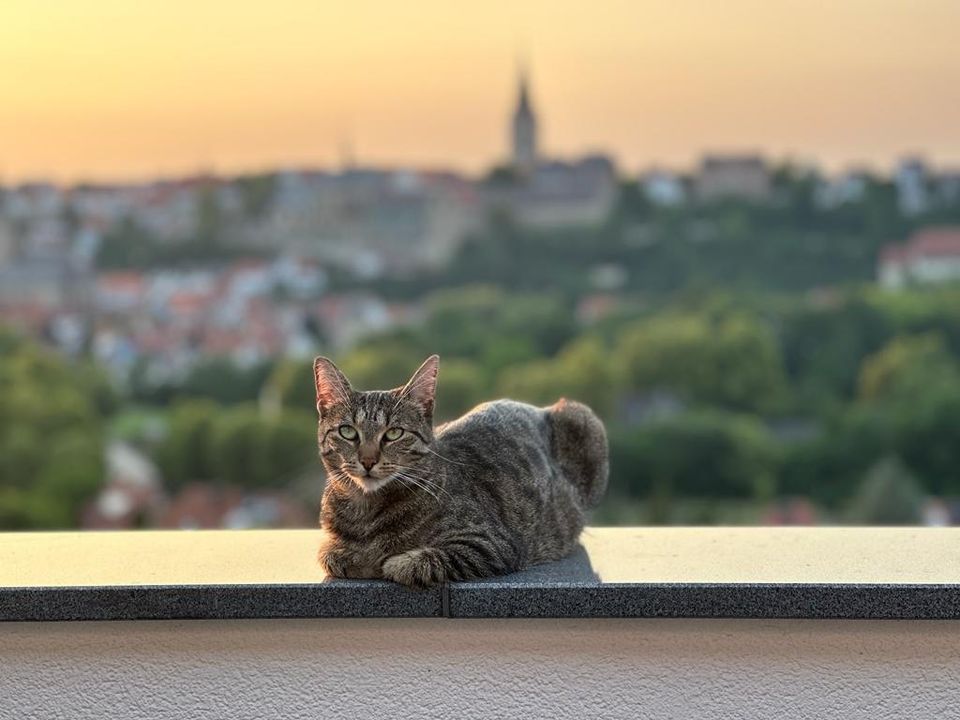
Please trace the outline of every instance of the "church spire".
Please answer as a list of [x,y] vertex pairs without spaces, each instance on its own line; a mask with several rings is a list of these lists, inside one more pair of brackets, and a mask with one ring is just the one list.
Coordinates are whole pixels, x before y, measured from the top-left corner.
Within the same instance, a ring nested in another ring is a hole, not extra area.
[[518,72],[518,86],[519,90],[518,97],[518,106],[517,111],[527,113],[532,115],[532,110],[529,95],[529,86],[526,65],[520,64]]
[[518,96],[516,108],[513,115],[511,129],[512,161],[515,168],[525,174],[529,174],[535,167],[537,160],[537,122],[530,97],[529,80],[526,64],[521,64],[518,70]]

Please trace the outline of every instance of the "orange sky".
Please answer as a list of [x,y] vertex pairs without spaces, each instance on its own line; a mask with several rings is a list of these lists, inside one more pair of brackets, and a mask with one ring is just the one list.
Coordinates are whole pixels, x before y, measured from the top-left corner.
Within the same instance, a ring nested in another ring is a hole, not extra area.
[[346,139],[360,162],[451,166],[473,171],[488,166],[505,152],[505,117],[513,100],[517,52],[522,51],[532,64],[534,103],[541,117],[545,149],[563,155],[600,147],[615,153],[626,171],[656,162],[687,167],[703,149],[756,149],[821,160],[832,167],[861,159],[882,166],[904,152],[921,151],[934,161],[960,165],[960,3],[955,0],[583,0],[453,2],[438,0],[324,2],[319,0],[0,0],[0,180],[45,176],[61,180],[138,177],[210,169],[223,172],[287,165],[336,164]]

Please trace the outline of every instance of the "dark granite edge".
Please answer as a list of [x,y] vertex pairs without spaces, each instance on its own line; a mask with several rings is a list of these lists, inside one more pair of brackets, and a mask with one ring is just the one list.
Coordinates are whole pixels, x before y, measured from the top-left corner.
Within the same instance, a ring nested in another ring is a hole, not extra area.
[[385,581],[335,581],[312,584],[237,584],[37,587],[0,587],[0,621],[138,620],[157,619],[255,619],[278,618],[397,618],[442,617],[441,590],[413,591]]
[[515,583],[493,581],[454,583],[426,591],[412,591],[384,581],[336,581],[315,584],[165,585],[0,588],[0,621],[321,618],[646,618],[841,619],[960,619],[960,584],[838,583],[602,583],[567,582]]
[[493,582],[452,584],[450,590],[450,617],[459,618],[695,618],[800,619],[960,619],[960,585],[950,584],[848,583],[569,583],[515,584]]

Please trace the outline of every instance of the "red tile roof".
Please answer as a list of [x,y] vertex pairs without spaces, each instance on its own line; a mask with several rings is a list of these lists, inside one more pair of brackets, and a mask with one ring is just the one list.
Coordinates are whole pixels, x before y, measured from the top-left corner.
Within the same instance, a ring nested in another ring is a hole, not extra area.
[[955,256],[960,255],[960,227],[945,227],[921,230],[914,234],[909,242],[910,255],[935,256]]
[[960,227],[942,227],[924,229],[916,232],[906,243],[888,245],[881,250],[880,259],[882,264],[900,264],[918,258],[944,257],[949,258],[960,257]]

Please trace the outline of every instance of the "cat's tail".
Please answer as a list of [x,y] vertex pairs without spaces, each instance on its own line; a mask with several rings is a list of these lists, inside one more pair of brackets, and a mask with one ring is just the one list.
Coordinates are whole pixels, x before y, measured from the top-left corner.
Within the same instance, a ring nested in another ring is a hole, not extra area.
[[607,487],[609,471],[609,453],[606,433],[603,423],[589,407],[581,403],[563,399],[545,409],[552,427],[551,450],[564,475],[577,489],[585,508],[592,508],[599,504]]

